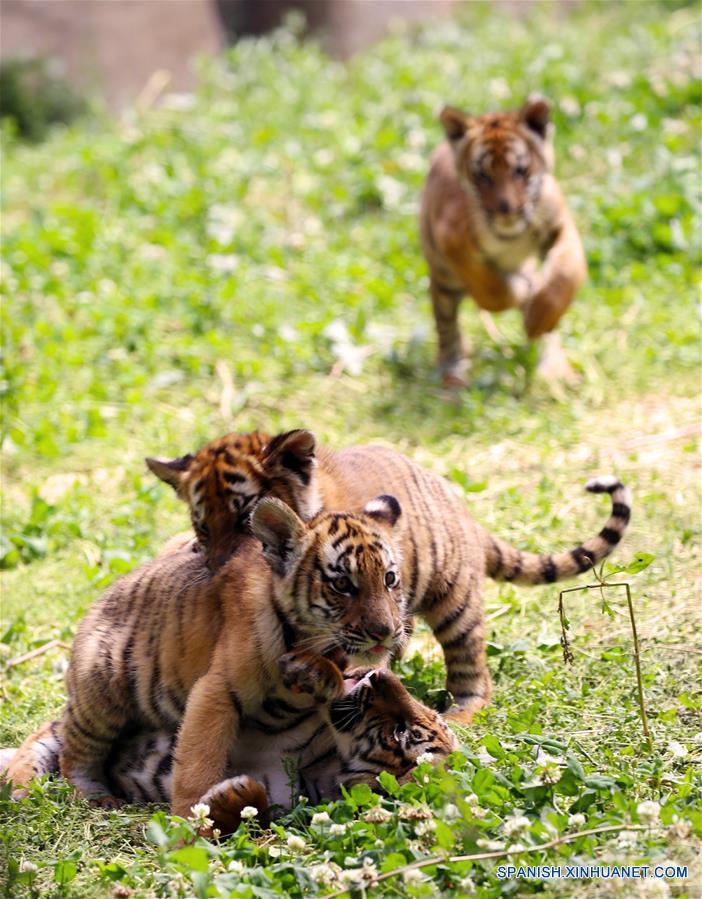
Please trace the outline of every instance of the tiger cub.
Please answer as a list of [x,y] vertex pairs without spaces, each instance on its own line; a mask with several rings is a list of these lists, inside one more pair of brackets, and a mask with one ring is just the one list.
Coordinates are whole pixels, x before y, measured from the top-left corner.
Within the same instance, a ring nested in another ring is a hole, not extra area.
[[[226,564],[213,576],[198,580],[203,565],[189,549],[151,563],[118,581],[86,615],[76,636],[67,677],[67,700],[59,728],[61,738],[60,771],[80,792],[104,807],[118,804],[106,782],[105,765],[125,729],[179,731],[173,780],[173,812],[183,814],[222,779],[243,728],[273,738],[310,746],[322,724],[312,697],[285,688],[278,669],[278,658],[294,648],[324,655],[347,654],[351,664],[384,665],[405,639],[405,602],[399,575],[399,555],[394,540],[401,509],[394,497],[378,496],[357,514],[325,512],[305,523],[280,499],[261,499],[251,516],[252,537],[244,538]],[[266,789],[247,774],[228,779],[243,805],[259,806]]]
[[[390,448],[370,445],[333,452],[320,448],[315,451],[314,438],[309,432],[298,432],[306,435],[304,457],[288,462],[288,471],[296,472],[287,485],[287,500],[300,513],[310,494],[326,508],[359,509],[376,493],[390,491],[403,508],[402,524],[396,538],[401,557],[401,577],[408,606],[408,629],[412,615],[420,615],[428,622],[443,650],[447,671],[447,687],[456,702],[448,716],[467,724],[475,711],[490,701],[491,681],[486,661],[482,588],[484,577],[530,585],[550,583],[585,572],[616,547],[628,526],[631,510],[631,493],[615,478],[607,476],[588,481],[586,488],[591,493],[608,493],[612,503],[611,515],[598,534],[571,550],[543,555],[521,551],[489,533],[474,521],[450,483]],[[208,537],[218,543],[225,540],[213,518]],[[336,585],[353,598],[355,586],[352,578]],[[268,450],[280,439],[290,440],[290,434],[272,439]],[[352,653],[353,647],[341,642],[339,649]]]
[[439,345],[439,365],[446,386],[463,386],[466,382],[467,362],[458,324],[458,311],[461,298],[468,293],[481,308],[494,312],[520,306],[527,336],[531,340],[547,335],[539,369],[546,375],[569,378],[573,376],[554,330],[586,276],[586,262],[579,234],[553,173],[553,129],[548,102],[540,98],[530,98],[518,111],[494,112],[477,117],[448,106],[439,115],[447,140],[435,151],[421,200],[420,229],[423,251],[429,265],[431,297]]
[[[340,797],[340,786],[348,788],[361,781],[377,788],[377,775],[387,770],[401,782],[409,777],[420,756],[429,754],[434,762],[443,760],[458,747],[456,738],[436,712],[413,699],[397,676],[384,669],[354,669],[342,674],[336,666],[324,659],[294,652],[284,655],[278,663],[286,686],[311,695],[319,705],[323,722],[306,761],[295,742],[275,753],[267,744],[269,739],[254,729],[248,736],[254,752],[248,760],[229,758],[228,770],[245,770],[266,788],[266,804],[258,808],[260,822],[268,820],[268,807],[290,808],[302,794],[315,803]],[[175,735],[164,731],[147,731],[121,741],[107,764],[106,775],[114,794],[131,803],[158,803],[170,801]],[[12,760],[2,775],[10,781],[19,771],[27,781],[26,768],[31,768],[33,778],[57,771],[61,744],[58,722],[49,723],[26,740],[17,752],[7,751]],[[202,798],[226,831],[234,830],[239,821],[230,783],[220,789],[218,784]],[[291,783],[291,766],[297,771]]]
[[[238,541],[248,530],[248,520],[255,503],[264,496],[273,495],[290,504],[294,497],[298,514],[310,519],[320,508],[319,498],[310,486],[306,471],[313,462],[314,438],[308,431],[297,430],[272,437],[260,432],[232,433],[203,447],[199,452],[174,459],[146,458],[147,467],[159,478],[170,485],[188,506],[195,535],[209,569],[215,571],[223,565],[235,549]],[[177,551],[190,543],[192,534],[173,537],[161,551],[161,555]]]

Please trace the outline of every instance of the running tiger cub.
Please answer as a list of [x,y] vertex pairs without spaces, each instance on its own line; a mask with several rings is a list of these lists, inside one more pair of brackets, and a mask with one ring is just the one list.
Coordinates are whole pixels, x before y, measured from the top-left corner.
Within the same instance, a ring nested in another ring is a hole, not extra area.
[[422,247],[430,269],[430,290],[439,346],[439,365],[446,386],[463,386],[466,382],[467,361],[458,326],[458,311],[461,298],[468,293],[481,308],[493,312],[520,306],[528,339],[547,336],[539,369],[546,375],[569,378],[573,376],[554,330],[586,276],[586,264],[580,237],[553,173],[553,129],[548,102],[540,98],[531,98],[517,111],[490,113],[478,117],[446,106],[439,116],[448,141],[435,151],[421,200],[420,227]]
[[[458,748],[456,738],[435,711],[414,700],[397,677],[385,669],[356,669],[342,674],[334,664],[325,659],[294,652],[282,657],[279,664],[285,686],[310,694],[319,705],[322,722],[319,733],[302,756],[296,743],[280,747],[280,738],[263,736],[254,728],[248,735],[243,727],[237,750],[228,758],[227,774],[242,770],[265,786],[265,804],[261,795],[258,820],[265,824],[270,806],[290,809],[301,793],[315,803],[339,798],[341,785],[348,788],[361,781],[377,788],[377,775],[386,770],[402,782],[408,778],[421,755],[429,754],[436,763]],[[170,802],[172,790],[172,770],[176,736],[166,731],[146,731],[118,743],[106,766],[106,778],[114,795],[130,803]],[[58,722],[50,722],[28,738],[17,751],[10,750],[0,766],[0,773],[6,780],[27,783],[31,778],[58,772],[61,741]],[[235,792],[227,779],[224,786],[215,785],[203,798],[218,822],[229,833],[237,827],[239,810]],[[284,757],[293,760],[298,780],[293,784]],[[243,745],[250,749],[248,757],[240,751]]]
[[[278,658],[294,648],[335,656],[346,653],[352,663],[382,665],[405,640],[405,603],[399,577],[399,556],[393,539],[401,511],[395,498],[380,495],[356,515],[328,511],[305,523],[279,499],[263,499],[251,516],[252,537],[244,537],[226,564],[210,578],[199,556],[188,548],[150,563],[115,584],[86,615],[75,638],[67,680],[68,695],[59,730],[62,742],[60,771],[82,794],[105,806],[117,804],[106,783],[104,766],[125,728],[174,730],[180,725],[173,779],[173,811],[182,815],[224,777],[229,754],[238,743],[241,727],[300,746],[314,740],[322,723],[312,697],[285,687],[278,669]],[[263,787],[246,774],[234,778],[241,805],[260,805]]]
[[[278,455],[278,441],[286,447],[286,499],[299,514],[319,503],[325,508],[361,509],[374,494],[390,490],[403,507],[403,525],[396,537],[401,557],[401,574],[409,615],[420,614],[432,629],[443,650],[447,669],[447,685],[457,704],[448,716],[467,724],[475,711],[490,701],[491,682],[486,662],[482,589],[484,577],[532,585],[549,583],[585,572],[614,549],[625,532],[630,516],[631,497],[629,490],[613,477],[600,477],[587,483],[588,492],[610,494],[612,505],[611,516],[598,534],[572,550],[546,556],[523,552],[490,534],[474,521],[448,482],[391,449],[379,446],[363,446],[335,452],[315,448],[314,436],[307,431],[291,432],[272,439],[263,452]],[[212,514],[208,539],[219,545],[226,541],[226,517]],[[222,453],[214,459],[209,475],[221,482],[228,463]],[[351,576],[336,585],[352,599],[357,586]],[[284,472],[277,484],[267,484],[272,491],[283,485]],[[341,649],[352,654],[354,646],[341,643]],[[193,458],[210,455],[207,446]],[[226,507],[228,500],[226,493],[218,500]],[[226,436],[214,445],[226,445]]]

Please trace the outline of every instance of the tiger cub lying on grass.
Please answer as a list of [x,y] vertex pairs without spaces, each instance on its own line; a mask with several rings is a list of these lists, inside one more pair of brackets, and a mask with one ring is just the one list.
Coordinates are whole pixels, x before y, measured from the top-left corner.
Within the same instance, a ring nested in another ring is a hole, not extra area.
[[[402,782],[409,777],[420,756],[428,754],[435,761],[444,760],[458,745],[455,737],[436,712],[413,699],[397,677],[385,669],[355,669],[342,674],[333,662],[294,651],[280,658],[281,676],[288,687],[312,696],[319,705],[323,725],[309,747],[281,746],[278,737],[264,737],[255,729],[242,729],[225,773],[245,771],[265,788],[258,799],[258,821],[267,823],[271,805],[289,809],[301,793],[315,803],[341,797],[340,786],[348,788],[359,782],[377,787],[376,777],[385,770]],[[118,742],[105,770],[114,794],[131,803],[170,801],[172,790],[172,769],[176,735],[152,730]],[[6,775],[9,780],[19,773],[23,781],[58,771],[61,740],[58,722],[51,722],[27,739],[12,758]],[[236,776],[212,787],[200,800],[209,804],[211,813],[223,832],[231,832],[239,825]],[[287,753],[295,768],[297,780],[283,760]]]
[[[629,490],[613,477],[599,477],[587,483],[587,491],[611,495],[612,514],[598,534],[574,549],[547,556],[523,552],[487,532],[474,520],[450,484],[392,449],[379,446],[360,446],[336,452],[315,448],[315,437],[302,429],[273,437],[257,459],[242,460],[234,449],[242,435],[234,434],[204,446],[196,455],[161,463],[159,475],[170,483],[189,506],[199,542],[208,558],[215,557],[242,525],[240,496],[279,495],[303,518],[324,509],[362,509],[374,494],[391,493],[403,508],[402,522],[395,537],[409,616],[421,614],[442,646],[447,667],[447,687],[457,703],[450,716],[464,723],[491,698],[491,682],[486,662],[482,589],[484,577],[530,585],[549,583],[585,572],[614,549],[625,532],[630,517],[631,497]],[[383,647],[387,632],[368,626],[340,646],[345,652],[354,653],[360,640]],[[334,590],[352,603],[357,586],[344,561],[333,582]],[[274,479],[265,472],[267,456],[276,458]]]

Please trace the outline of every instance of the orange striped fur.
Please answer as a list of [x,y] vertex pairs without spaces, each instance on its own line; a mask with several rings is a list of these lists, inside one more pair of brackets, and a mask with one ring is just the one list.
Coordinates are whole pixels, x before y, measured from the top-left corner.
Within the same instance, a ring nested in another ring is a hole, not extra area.
[[[623,535],[629,520],[631,499],[629,491],[613,478],[597,479],[586,486],[590,492],[608,492],[612,501],[612,515],[598,535],[572,550],[552,555],[524,553],[486,532],[472,517],[449,483],[388,447],[364,446],[333,452],[319,448],[315,464],[309,463],[309,480],[304,484],[295,476],[301,462],[289,454],[286,460],[290,473],[286,498],[300,513],[309,491],[328,509],[343,508],[352,510],[362,508],[373,494],[386,490],[399,499],[403,512],[398,540],[402,556],[402,580],[410,614],[420,614],[431,627],[444,652],[447,669],[447,686],[457,700],[452,715],[467,723],[474,711],[488,702],[492,688],[486,663],[482,587],[485,576],[525,584],[548,583],[582,573],[612,551]],[[314,451],[313,437],[307,431],[308,439],[304,441],[306,462]],[[224,538],[213,529],[212,538],[220,544]],[[282,470],[279,483],[285,481]]]
[[[420,224],[423,251],[429,265],[431,296],[439,346],[439,365],[448,386],[465,384],[467,360],[458,325],[458,310],[462,297],[468,293],[482,309],[495,312],[518,306],[522,311],[527,338],[534,339],[553,331],[586,276],[586,263],[579,235],[553,173],[553,134],[548,105],[541,97],[528,100],[520,110],[473,116],[451,107],[444,107],[440,117],[447,139],[435,152],[422,196]],[[565,358],[554,335],[547,342],[541,365],[546,374],[567,373]]]

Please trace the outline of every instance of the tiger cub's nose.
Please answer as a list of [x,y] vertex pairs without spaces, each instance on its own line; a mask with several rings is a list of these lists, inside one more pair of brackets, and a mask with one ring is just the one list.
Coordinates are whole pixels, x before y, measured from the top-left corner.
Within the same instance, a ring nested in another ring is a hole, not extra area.
[[366,633],[369,638],[381,642],[389,636],[391,632],[391,627],[386,624],[376,624],[371,627],[366,629]]

